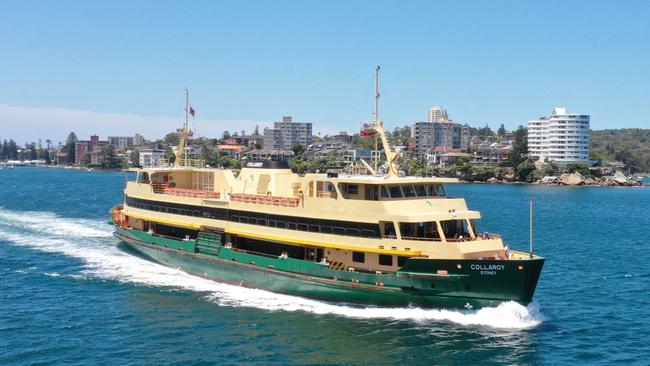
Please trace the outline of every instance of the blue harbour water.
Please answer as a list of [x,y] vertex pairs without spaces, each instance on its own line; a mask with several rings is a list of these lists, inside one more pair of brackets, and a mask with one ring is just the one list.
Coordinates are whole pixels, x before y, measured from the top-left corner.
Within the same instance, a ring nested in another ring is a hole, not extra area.
[[460,184],[446,187],[449,195],[466,197],[470,207],[483,212],[479,230],[501,233],[512,248],[528,249],[528,198],[532,195],[535,201],[535,249],[548,258],[533,303],[526,308],[513,302],[482,310],[394,309],[346,306],[230,286],[192,277],[133,256],[112,235],[107,220],[109,207],[121,201],[125,176],[121,173],[35,168],[0,169],[0,365],[53,364],[77,365],[98,364],[141,365],[156,364],[190,365],[211,364],[238,365],[308,365],[550,364],[650,364],[650,213],[650,188],[551,187],[519,185]]

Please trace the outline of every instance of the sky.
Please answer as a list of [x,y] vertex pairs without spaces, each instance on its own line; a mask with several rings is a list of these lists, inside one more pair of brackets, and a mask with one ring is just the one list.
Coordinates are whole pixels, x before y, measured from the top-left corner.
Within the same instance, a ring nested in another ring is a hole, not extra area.
[[646,1],[303,1],[55,1],[0,1],[0,139],[12,138],[21,143],[40,140],[63,141],[71,130],[80,137],[141,134],[150,139],[158,138],[180,126],[184,117],[184,88],[189,86],[191,103],[198,112],[191,125],[199,136],[216,137],[222,133],[268,127],[288,114],[296,121],[314,122],[314,130],[324,135],[342,130],[357,132],[361,122],[373,119],[375,66],[381,65],[381,118],[389,129],[425,120],[427,108],[441,104],[454,121],[477,127],[487,124],[496,130],[502,122],[509,130],[550,112],[553,107],[562,106],[571,112],[591,115],[591,129],[650,127],[650,2]]

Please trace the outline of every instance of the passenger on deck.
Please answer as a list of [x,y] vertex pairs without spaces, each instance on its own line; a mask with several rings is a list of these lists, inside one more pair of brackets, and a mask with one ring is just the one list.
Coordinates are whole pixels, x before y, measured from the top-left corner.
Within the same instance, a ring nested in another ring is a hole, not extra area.
[[285,252],[282,252],[280,256],[277,258],[282,259],[286,259],[288,258],[288,254],[285,250]]

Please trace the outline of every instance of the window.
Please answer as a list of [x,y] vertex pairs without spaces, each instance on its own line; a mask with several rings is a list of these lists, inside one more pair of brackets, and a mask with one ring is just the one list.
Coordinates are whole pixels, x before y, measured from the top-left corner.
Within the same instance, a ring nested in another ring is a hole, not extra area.
[[388,193],[388,188],[385,186],[381,186],[381,197],[384,198],[390,198],[389,191]]
[[365,261],[365,253],[361,252],[353,252],[352,254],[352,258],[353,262],[360,263],[364,263]]
[[416,191],[413,185],[407,184],[409,185],[403,185],[402,187],[404,194],[405,197],[416,197]]
[[396,185],[392,186],[388,186],[389,193],[391,198],[402,198],[402,192],[400,188],[400,186]]
[[374,185],[365,185],[365,199],[368,200],[378,200],[379,187]]
[[402,256],[398,256],[397,259],[397,265],[400,267],[402,267],[405,263],[408,258],[409,260],[409,257]]
[[418,184],[414,186],[417,196],[421,197],[425,197],[427,196],[427,192],[424,185],[422,184]]
[[393,256],[391,255],[380,254],[379,257],[379,264],[385,266],[392,266],[393,262]]

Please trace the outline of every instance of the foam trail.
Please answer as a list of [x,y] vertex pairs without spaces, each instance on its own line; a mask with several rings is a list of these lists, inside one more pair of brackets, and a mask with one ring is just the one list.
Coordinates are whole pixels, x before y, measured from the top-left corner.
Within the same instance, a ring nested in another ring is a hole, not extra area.
[[[535,304],[525,307],[514,302],[507,302],[495,307],[469,311],[465,310],[360,307],[328,303],[294,296],[278,294],[262,290],[244,288],[220,283],[192,276],[181,271],[160,265],[123,252],[116,247],[116,241],[110,237],[112,229],[108,224],[97,221],[63,218],[51,213],[35,212],[16,212],[0,209],[0,237],[17,245],[31,247],[42,251],[59,253],[82,260],[84,264],[83,277],[88,277],[114,280],[125,283],[172,288],[204,293],[206,299],[221,306],[250,307],[271,311],[299,311],[322,315],[330,315],[361,319],[384,319],[413,321],[421,323],[451,322],[467,326],[484,326],[506,329],[527,329],[538,325],[545,319]],[[47,273],[51,278],[59,275]]]
[[107,226],[101,222],[83,219],[64,219],[59,217],[53,213],[45,212],[16,212],[10,211],[0,208],[0,221],[3,225],[35,232],[49,234],[53,236],[88,238],[89,237],[108,237],[112,236],[111,232]]

